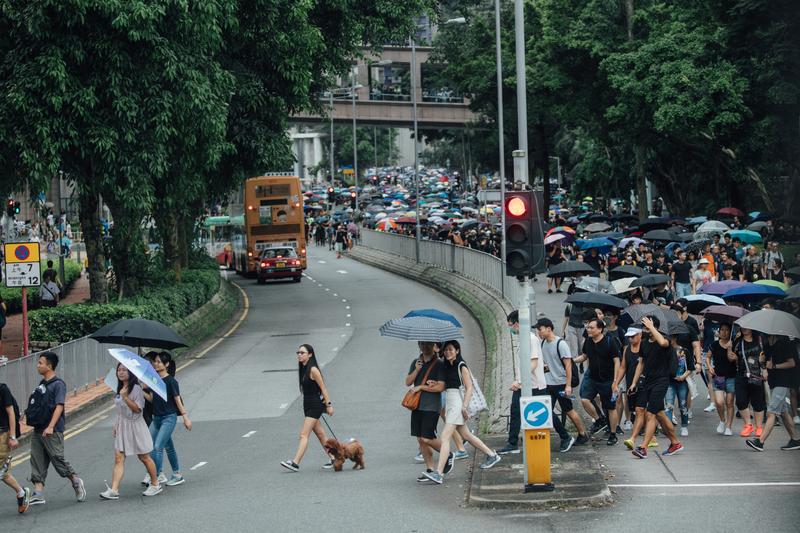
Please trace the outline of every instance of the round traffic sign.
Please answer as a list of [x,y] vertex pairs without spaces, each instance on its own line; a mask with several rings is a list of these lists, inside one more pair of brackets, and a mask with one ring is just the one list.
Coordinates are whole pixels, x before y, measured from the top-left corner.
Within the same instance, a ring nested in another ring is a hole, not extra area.
[[542,402],[535,401],[526,405],[523,414],[525,420],[531,427],[539,427],[544,425],[548,419],[548,407]]
[[25,261],[30,255],[30,249],[25,245],[20,245],[16,247],[14,253],[15,257],[20,261]]

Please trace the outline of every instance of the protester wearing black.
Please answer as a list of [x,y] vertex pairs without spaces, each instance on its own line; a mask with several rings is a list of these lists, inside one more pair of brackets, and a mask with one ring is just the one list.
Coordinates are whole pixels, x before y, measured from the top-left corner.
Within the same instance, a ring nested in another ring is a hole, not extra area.
[[21,515],[28,510],[31,495],[31,491],[28,487],[23,488],[17,481],[11,473],[11,453],[19,447],[19,408],[10,390],[5,383],[0,383],[0,480],[14,491],[17,501],[18,511]]

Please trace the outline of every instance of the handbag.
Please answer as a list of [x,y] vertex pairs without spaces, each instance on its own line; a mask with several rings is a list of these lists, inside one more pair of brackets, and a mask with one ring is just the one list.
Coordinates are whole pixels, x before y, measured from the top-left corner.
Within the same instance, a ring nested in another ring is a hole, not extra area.
[[[402,406],[412,411],[416,410],[419,406],[421,395],[421,391],[416,391],[412,389],[409,389],[404,396],[401,402]],[[429,367],[423,377],[422,384],[426,383],[432,370],[438,363],[438,359],[434,359],[433,363]]]
[[[480,412],[489,409],[485,398],[474,376],[470,370],[470,375],[473,388],[472,396],[468,405],[466,405],[467,414],[471,418],[478,414]],[[466,393],[466,389],[463,384],[459,388],[461,396],[463,402]],[[466,364],[462,361],[458,369],[459,378],[461,381],[461,374],[460,369],[462,365],[466,367]]]

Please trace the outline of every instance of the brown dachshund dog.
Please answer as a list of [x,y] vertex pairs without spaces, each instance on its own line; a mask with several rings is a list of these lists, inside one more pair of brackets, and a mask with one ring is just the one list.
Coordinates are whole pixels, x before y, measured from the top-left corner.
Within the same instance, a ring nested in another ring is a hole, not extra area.
[[364,449],[360,442],[354,439],[344,444],[333,438],[329,438],[325,443],[324,448],[332,458],[333,462],[333,469],[341,472],[344,462],[348,459],[355,463],[353,469],[365,469],[364,458]]

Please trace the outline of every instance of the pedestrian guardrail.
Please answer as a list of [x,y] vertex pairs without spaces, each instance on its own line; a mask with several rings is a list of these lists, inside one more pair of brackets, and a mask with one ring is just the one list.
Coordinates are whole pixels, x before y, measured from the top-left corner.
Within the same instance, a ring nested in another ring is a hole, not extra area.
[[[499,294],[512,305],[517,305],[520,299],[519,284],[505,276],[505,267],[500,259],[492,255],[463,246],[457,246],[447,242],[422,239],[420,243],[420,263],[457,273]],[[390,253],[412,260],[416,260],[415,238],[398,234],[362,229],[362,244],[367,247]]]
[[12,360],[0,366],[0,382],[6,383],[23,410],[28,397],[42,379],[36,369],[39,356],[43,351],[51,351],[59,355],[59,363],[55,373],[66,382],[68,391],[73,395],[92,386],[97,385],[115,363],[108,353],[108,348],[123,347],[113,344],[101,344],[87,336],[77,339],[47,350],[43,350],[18,359]]

